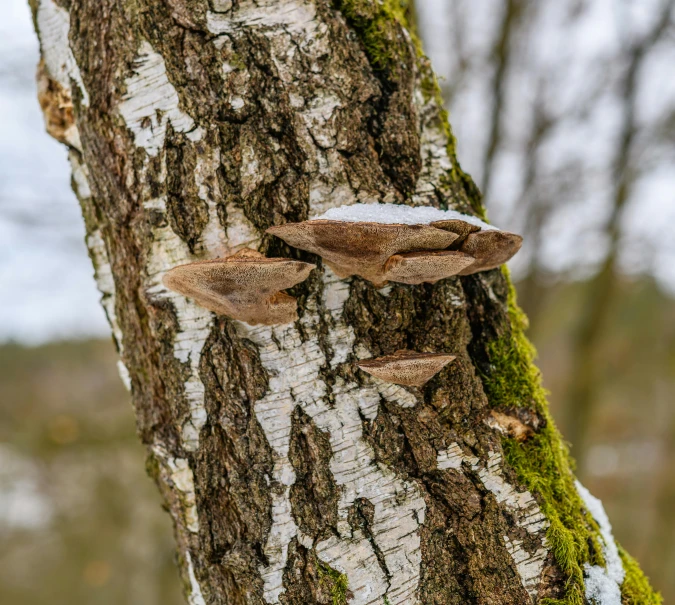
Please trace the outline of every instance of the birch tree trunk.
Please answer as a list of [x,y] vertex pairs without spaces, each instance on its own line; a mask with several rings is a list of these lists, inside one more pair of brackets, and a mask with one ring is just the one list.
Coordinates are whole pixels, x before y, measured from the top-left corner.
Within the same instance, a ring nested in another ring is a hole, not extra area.
[[[617,549],[601,505],[574,482],[566,449],[551,420],[507,274],[498,270],[421,286],[393,284],[379,290],[360,278],[340,279],[324,266],[291,292],[299,301],[300,320],[287,326],[257,327],[214,315],[162,286],[162,274],[178,264],[254,248],[267,255],[321,262],[264,233],[271,225],[304,220],[340,204],[381,201],[482,213],[480,194],[456,161],[454,143],[432,72],[405,24],[405,9],[395,0],[127,0],[31,0],[42,49],[38,91],[49,133],[69,146],[74,188],[82,206],[91,258],[120,357],[120,371],[132,394],[139,436],[148,451],[148,469],[163,495],[174,522],[179,564],[189,604],[389,604],[658,603],[637,566]],[[383,383],[357,371],[354,361],[403,349],[453,353],[458,359],[420,390]]]

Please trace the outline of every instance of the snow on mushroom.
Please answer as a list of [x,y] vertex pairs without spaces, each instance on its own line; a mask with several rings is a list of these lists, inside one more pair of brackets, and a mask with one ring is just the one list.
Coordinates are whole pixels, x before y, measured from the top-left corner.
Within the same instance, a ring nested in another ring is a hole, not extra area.
[[195,300],[197,304],[214,312],[255,325],[260,324],[268,325],[288,323],[297,320],[297,300],[282,291],[305,280],[316,265],[285,258],[267,258],[258,252],[250,249],[245,249],[232,256],[190,263],[172,268],[163,278],[164,285],[170,289]]
[[362,361],[357,364],[360,369],[375,377],[385,381],[400,385],[421,387],[446,366],[456,358],[452,355],[433,353],[422,353],[406,350],[398,350],[393,355]]
[[318,254],[341,277],[358,275],[380,286],[391,280],[411,284],[430,283],[458,274],[465,275],[494,268],[505,262],[517,252],[522,242],[521,236],[497,229],[474,216],[427,207],[414,207],[392,204],[355,204],[331,209],[321,216],[301,223],[292,223],[271,227],[268,232],[279,237],[294,247]]

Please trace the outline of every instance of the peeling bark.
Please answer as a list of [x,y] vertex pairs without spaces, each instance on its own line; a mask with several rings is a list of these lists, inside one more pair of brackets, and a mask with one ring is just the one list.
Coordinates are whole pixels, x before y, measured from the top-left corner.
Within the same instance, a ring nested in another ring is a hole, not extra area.
[[[500,402],[487,400],[483,378],[491,371],[490,344],[511,334],[507,279],[499,270],[420,286],[393,284],[379,290],[360,278],[341,280],[317,260],[264,233],[271,225],[303,220],[340,204],[381,201],[479,211],[480,194],[455,161],[452,136],[435,92],[433,75],[389,2],[306,0],[171,0],[164,3],[94,0],[32,0],[43,54],[42,90],[59,99],[43,102],[49,131],[70,147],[74,188],[81,203],[96,277],[120,356],[120,371],[132,394],[140,438],[148,450],[148,469],[163,495],[174,522],[179,564],[190,604],[340,603],[369,604],[527,603],[562,597],[573,583],[552,552],[541,494],[527,490],[505,459],[503,442],[538,439],[547,425],[533,402],[521,401],[522,409],[494,409]],[[254,326],[214,315],[161,285],[164,273],[178,264],[235,253],[245,247],[319,264],[319,269],[290,292],[298,299],[299,321],[283,326]],[[357,371],[357,360],[391,354],[400,349],[449,353],[457,358],[421,389],[391,385]]]

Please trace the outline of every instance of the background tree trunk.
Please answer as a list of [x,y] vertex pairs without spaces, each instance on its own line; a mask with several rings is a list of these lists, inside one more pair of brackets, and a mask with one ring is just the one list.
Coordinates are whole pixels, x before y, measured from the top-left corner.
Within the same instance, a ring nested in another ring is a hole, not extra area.
[[[31,0],[44,57],[39,72],[40,99],[49,132],[69,146],[74,188],[82,205],[96,277],[121,358],[120,371],[132,393],[140,437],[148,450],[148,466],[174,520],[180,567],[190,604],[335,603],[582,603],[586,597],[604,603],[658,603],[636,565],[623,566],[598,502],[575,487],[566,451],[551,420],[507,275],[498,270],[421,286],[393,284],[379,290],[361,279],[340,280],[325,267],[294,289],[301,317],[293,326],[255,327],[214,315],[162,287],[161,278],[171,266],[253,247],[268,255],[319,261],[264,233],[270,225],[302,220],[345,203],[385,201],[482,213],[480,194],[456,162],[453,140],[433,74],[405,26],[405,6],[393,0],[169,0],[165,2],[102,0]],[[453,353],[458,359],[419,391],[382,383],[355,370],[357,359],[391,353],[400,348]]]

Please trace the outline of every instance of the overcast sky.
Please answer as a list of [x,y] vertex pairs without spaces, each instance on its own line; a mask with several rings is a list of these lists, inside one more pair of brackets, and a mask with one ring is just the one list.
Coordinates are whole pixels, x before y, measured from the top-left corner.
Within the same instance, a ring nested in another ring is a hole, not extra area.
[[[109,334],[93,279],[93,273],[83,241],[84,230],[78,204],[70,189],[70,172],[64,148],[45,134],[35,92],[34,73],[39,51],[26,0],[3,0],[0,24],[0,305],[0,341],[41,342],[56,339]],[[639,183],[637,194],[626,212],[628,261],[624,262],[625,270],[650,272],[664,285],[675,292],[675,238],[669,225],[675,224],[675,178],[668,164]],[[560,74],[561,98],[587,76],[585,61],[578,58],[610,51],[618,42],[612,0],[594,0],[588,18],[573,31],[560,29],[553,7],[542,25],[536,56],[542,63],[566,55],[569,69]],[[591,227],[601,225],[607,214],[602,185],[561,210],[547,229],[546,263],[554,270],[583,269],[602,256],[603,241]],[[452,120],[458,139],[462,165],[480,181],[482,147],[485,141],[488,109],[482,99],[486,80],[471,82],[452,109]],[[453,78],[453,57],[449,42],[453,33],[446,0],[419,0],[422,26],[430,41],[426,47],[441,76]],[[582,147],[596,157],[610,144],[613,116],[611,103],[599,108],[592,132],[562,132],[548,152],[552,165]],[[504,154],[494,180],[501,199],[492,201],[491,219],[499,226],[517,229],[519,220],[516,211],[518,185],[513,180],[520,157],[517,152]],[[641,112],[659,111],[675,94],[675,56],[666,52],[654,58],[647,75],[655,83],[641,101]],[[483,57],[503,3],[499,0],[471,0],[473,20],[467,30],[472,56]],[[631,24],[649,23],[648,9],[630,15]],[[529,85],[525,71],[517,92],[527,90]],[[515,112],[512,125],[528,118]]]
[[0,217],[0,341],[13,340],[32,343],[53,339],[108,334],[108,329],[104,315],[98,304],[99,296],[93,280],[93,272],[84,243],[84,229],[78,204],[70,188],[70,171],[65,148],[45,134],[41,113],[36,98],[34,75],[38,57],[38,46],[26,0],[2,0],[0,25]]

